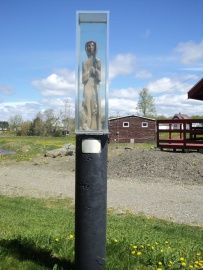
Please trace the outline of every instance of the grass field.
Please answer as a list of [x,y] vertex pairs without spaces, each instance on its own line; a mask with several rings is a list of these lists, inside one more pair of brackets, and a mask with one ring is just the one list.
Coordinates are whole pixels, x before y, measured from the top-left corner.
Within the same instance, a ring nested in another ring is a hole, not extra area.
[[[57,270],[74,269],[74,202],[69,199],[64,200],[60,199],[47,199],[13,198],[4,196],[0,196],[0,270],[13,270],[18,269],[23,270],[52,269]],[[203,228],[199,226],[195,227],[175,224],[151,217],[135,216],[129,211],[119,215],[114,213],[114,209],[108,209],[107,214],[107,253],[106,270],[138,270],[193,269],[203,269]],[[16,152],[15,156],[10,155],[6,156],[2,156],[0,160],[9,159],[16,161],[29,160],[39,155],[43,155],[46,150],[60,147],[64,144],[70,142],[74,143],[74,138],[63,138],[13,137],[13,138],[0,138],[0,148],[11,150]],[[150,147],[150,145],[140,145],[140,147]]]
[[[74,209],[72,200],[46,199],[11,198],[0,195],[0,269],[20,269],[24,270],[45,269],[74,269]],[[113,270],[117,269],[121,270],[132,269],[203,269],[203,229],[200,227],[183,226],[157,219],[131,215],[130,211],[120,215],[113,214],[113,209],[108,209],[107,217],[107,256],[106,269]]]
[[0,137],[0,149],[10,150],[15,152],[17,154],[13,155],[1,155],[0,157],[0,161],[6,160],[27,161],[32,161],[33,158],[37,156],[44,155],[46,151],[62,147],[62,145],[69,143],[71,143],[75,144],[75,137],[73,134],[72,136],[64,137],[21,137],[23,136],[15,137]]

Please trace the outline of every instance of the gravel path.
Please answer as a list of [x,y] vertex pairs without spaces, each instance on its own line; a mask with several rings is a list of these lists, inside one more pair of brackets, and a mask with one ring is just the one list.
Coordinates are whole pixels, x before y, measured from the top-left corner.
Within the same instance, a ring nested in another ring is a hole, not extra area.
[[[136,214],[144,214],[148,216],[153,216],[180,223],[203,226],[203,155],[198,153],[183,154],[177,153],[166,153],[158,151],[141,150],[137,148],[131,149],[115,149],[109,153],[108,172],[108,207],[112,207],[119,211],[131,211]],[[0,162],[0,193],[9,196],[25,196],[46,198],[49,197],[68,198],[66,197],[74,198],[75,179],[74,168],[74,157],[62,157],[57,158],[39,158],[32,162],[16,163]],[[167,164],[170,169],[168,173],[166,168],[167,156],[171,162]],[[192,174],[188,175],[189,171],[188,166],[191,165]],[[182,170],[180,164],[185,164],[187,168],[182,167]],[[173,173],[170,170],[174,166]],[[192,177],[197,173],[197,176]],[[162,174],[164,170],[164,177]]]

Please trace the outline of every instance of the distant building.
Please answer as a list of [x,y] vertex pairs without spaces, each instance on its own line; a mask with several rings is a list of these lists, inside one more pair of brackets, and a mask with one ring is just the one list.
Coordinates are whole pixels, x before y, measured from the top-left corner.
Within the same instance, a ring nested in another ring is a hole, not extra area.
[[141,143],[155,141],[155,119],[148,118],[134,115],[127,115],[129,116],[118,117],[110,119],[109,120],[109,133],[110,131],[109,139],[110,143],[115,143],[113,142],[122,143]]
[[176,120],[189,119],[190,117],[188,115],[179,113],[177,114],[175,114],[172,119],[172,120]]
[[[177,113],[179,114],[175,114],[172,119],[173,120],[177,120],[178,123],[178,120],[189,119],[191,118],[187,115],[185,114]],[[176,123],[178,124],[173,124],[173,129],[182,129],[183,128],[183,124],[180,124]],[[189,129],[189,125],[186,125],[186,128]]]

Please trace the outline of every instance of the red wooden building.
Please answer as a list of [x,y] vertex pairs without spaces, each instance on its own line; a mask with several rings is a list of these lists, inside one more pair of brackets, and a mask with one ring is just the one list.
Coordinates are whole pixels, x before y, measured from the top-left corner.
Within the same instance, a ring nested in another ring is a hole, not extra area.
[[118,117],[110,119],[109,120],[109,133],[110,131],[109,139],[110,143],[141,143],[155,141],[155,119],[147,118],[134,115],[127,115],[129,116]]

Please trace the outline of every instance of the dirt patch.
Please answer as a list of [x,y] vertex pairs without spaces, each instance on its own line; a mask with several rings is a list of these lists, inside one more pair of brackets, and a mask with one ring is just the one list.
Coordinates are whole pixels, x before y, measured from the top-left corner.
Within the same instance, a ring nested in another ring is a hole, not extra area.
[[191,184],[203,184],[203,154],[196,152],[189,152],[185,153],[181,152],[166,151],[162,151],[153,149],[141,149],[137,147],[127,148],[118,148],[109,152],[108,173],[109,178],[138,178],[136,177],[143,178],[143,181],[152,177],[155,182],[161,178],[169,180],[176,183]]

